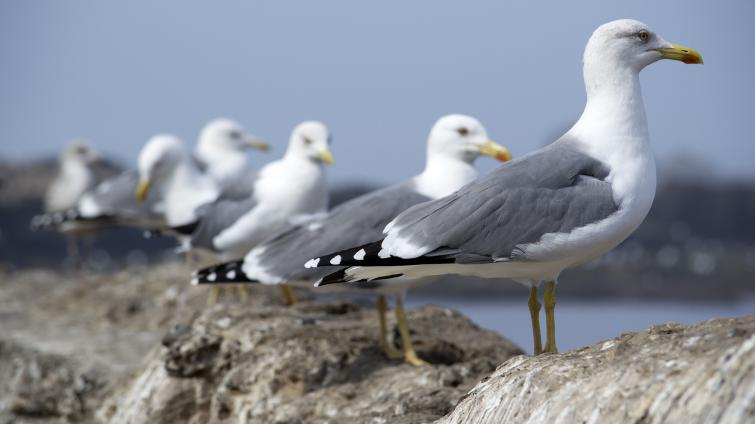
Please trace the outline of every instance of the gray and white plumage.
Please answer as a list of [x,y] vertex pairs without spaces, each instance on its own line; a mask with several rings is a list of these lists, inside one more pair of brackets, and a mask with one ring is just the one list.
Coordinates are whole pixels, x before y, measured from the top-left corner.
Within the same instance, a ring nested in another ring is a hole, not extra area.
[[[376,240],[380,237],[383,227],[398,214],[411,206],[454,191],[475,178],[477,174],[472,163],[483,152],[506,161],[509,157],[508,152],[490,141],[482,125],[473,118],[461,115],[451,115],[440,119],[433,128],[428,139],[428,152],[427,165],[424,172],[407,181],[357,197],[338,206],[328,213],[302,224],[290,226],[248,253],[243,261],[220,265],[197,273],[197,283],[227,280],[232,275],[231,281],[257,281],[268,284],[305,282],[309,284],[325,274],[322,269],[305,268],[301,265],[314,254],[328,252]],[[339,262],[335,261],[330,265],[339,266]],[[215,278],[208,279],[213,274]]]
[[[597,29],[586,46],[584,58],[584,76],[588,101],[580,119],[567,133],[552,145],[503,166],[486,177],[445,198],[409,209],[385,227],[385,238],[379,242],[320,257],[320,264],[337,254],[348,267],[324,278],[320,284],[378,279],[387,277],[417,278],[443,274],[460,274],[491,278],[508,278],[534,285],[544,281],[555,281],[564,269],[584,263],[610,250],[630,235],[644,219],[652,203],[656,187],[655,165],[650,145],[639,79],[640,70],[659,59],[669,58],[691,63],[702,63],[699,54],[687,48],[671,45],[640,22],[620,19]],[[362,249],[367,252],[360,260],[352,256]]]
[[58,172],[52,181],[45,195],[45,212],[63,211],[76,205],[83,194],[89,190],[98,182],[93,165],[98,158],[96,153],[88,144],[81,142],[73,142],[66,146],[61,155],[58,162]]
[[324,212],[327,207],[327,189],[323,164],[332,162],[332,156],[329,150],[330,132],[324,124],[314,121],[307,121],[297,126],[292,132],[287,151],[283,158],[268,164],[260,170],[254,183],[250,196],[243,200],[222,199],[201,209],[197,224],[191,234],[191,248],[210,251],[223,260],[241,257],[255,245],[270,237],[291,221]]
[[220,232],[229,227],[246,213],[253,209],[258,201],[251,195],[244,200],[226,199],[219,199],[212,203],[203,206],[198,210],[199,219],[192,228],[186,235],[190,236],[191,245],[194,247],[203,247],[209,250],[214,250],[213,240]]
[[[604,219],[618,210],[610,184],[605,180],[611,171],[607,165],[581,152],[576,143],[568,139],[562,139],[546,148],[513,161],[487,176],[447,197],[412,208],[394,220],[388,230],[391,237],[406,242],[407,250],[399,246],[391,252],[396,255],[424,255],[452,247],[456,251],[446,251],[445,256],[454,255],[456,262],[476,262],[475,256],[481,257],[483,261],[527,259],[526,245],[536,242],[548,233],[568,233],[575,229]],[[422,246],[420,253],[407,246]]]
[[[33,227],[53,225],[63,228],[74,227],[95,227],[121,225],[153,230],[165,229],[171,225],[171,220],[164,215],[170,210],[166,208],[162,193],[158,190],[141,202],[137,201],[134,195],[139,181],[139,171],[133,170],[105,180],[83,194],[78,202],[60,213],[35,217],[32,223]],[[185,174],[194,180],[204,175],[213,180],[223,198],[244,198],[249,196],[253,184],[254,172],[247,163],[246,150],[251,149],[267,150],[269,146],[263,140],[246,132],[239,123],[221,117],[210,122],[202,129],[193,155],[188,155],[183,159]],[[184,225],[188,222],[177,223],[174,218],[173,224]],[[199,194],[202,199],[209,201],[206,196]],[[146,150],[148,142],[141,150]],[[177,189],[179,184],[173,184]]]
[[138,172],[134,170],[129,170],[98,184],[94,189],[83,196],[75,210],[81,220],[98,220],[112,224],[131,226],[146,229],[157,229],[165,227],[167,224],[163,215],[163,205],[161,199],[154,195],[144,202],[138,202],[135,198],[134,193],[139,180]]
[[275,284],[290,281],[314,281],[324,275],[322,269],[306,268],[302,266],[315,252],[325,253],[373,241],[380,237],[382,229],[391,219],[412,205],[429,200],[431,198],[418,192],[413,182],[409,181],[369,193],[341,204],[323,217],[314,219],[310,222],[292,227],[265,242],[263,246],[250,252],[246,257],[244,269],[246,275],[268,284]]
[[178,137],[168,134],[161,134],[152,137],[141,151],[138,160],[138,170],[139,180],[133,194],[141,202],[153,199],[161,204],[162,213],[168,227],[177,227],[190,224],[197,220],[200,207],[216,200],[220,195],[220,189],[213,179],[199,168],[184,144]]
[[342,264],[355,266],[386,265],[390,262],[397,265],[421,264],[431,262],[436,266],[440,264],[478,264],[509,261],[528,262],[540,259],[528,256],[527,246],[542,239],[545,234],[569,233],[575,229],[603,220],[618,210],[610,184],[605,180],[610,172],[606,165],[579,151],[570,139],[562,139],[548,147],[505,164],[501,168],[448,196],[411,207],[391,222],[386,229],[398,247],[388,255],[383,249],[359,247],[321,257],[318,262],[327,264],[335,257],[339,257]]
[[250,196],[256,172],[250,165],[247,156],[247,150],[252,149],[266,151],[270,148],[267,142],[257,136],[248,133],[238,122],[225,118],[219,118],[211,121],[203,127],[200,133],[194,153],[194,157],[198,162],[198,166],[216,182],[224,198],[233,198],[242,199]]
[[86,226],[73,223],[78,220],[79,214],[77,206],[98,184],[110,178],[119,172],[119,168],[111,162],[101,158],[90,146],[82,142],[75,142],[68,145],[64,150],[59,160],[59,170],[47,190],[44,201],[45,213],[33,217],[31,221],[31,228],[36,230],[42,228],[53,227],[65,232],[91,228],[91,222]]

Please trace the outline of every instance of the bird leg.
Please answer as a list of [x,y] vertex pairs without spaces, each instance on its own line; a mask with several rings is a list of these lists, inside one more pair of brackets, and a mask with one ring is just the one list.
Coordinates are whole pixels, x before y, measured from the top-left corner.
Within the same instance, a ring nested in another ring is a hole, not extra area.
[[380,330],[380,345],[386,357],[390,359],[399,359],[404,357],[404,354],[391,346],[388,340],[388,334],[386,314],[387,308],[387,302],[385,296],[379,294],[377,301],[377,307],[379,316]]
[[289,285],[283,284],[280,285],[284,301],[284,305],[289,306],[293,305],[298,302],[297,301],[295,294]]
[[553,353],[557,353],[555,326],[555,317],[554,313],[556,304],[556,297],[555,295],[556,281],[550,281],[546,283],[544,295],[544,302],[546,319],[547,341],[545,348],[545,352]]
[[537,294],[537,287],[533,285],[530,289],[530,293],[528,301],[528,305],[530,313],[534,344],[533,355],[540,355],[543,351],[542,346],[539,316],[541,305],[538,301]]
[[248,290],[246,286],[247,285],[240,284],[235,286],[237,287],[236,288],[238,293],[239,301],[243,303],[247,301],[248,295]]
[[401,336],[404,353],[404,358],[407,363],[417,366],[426,365],[427,363],[418,357],[414,349],[408,327],[405,311],[403,304],[402,295],[396,295],[396,302],[395,313],[398,323],[399,332]]
[[213,305],[217,303],[220,297],[221,293],[221,287],[216,285],[212,285],[210,288],[210,292],[207,299],[207,305]]

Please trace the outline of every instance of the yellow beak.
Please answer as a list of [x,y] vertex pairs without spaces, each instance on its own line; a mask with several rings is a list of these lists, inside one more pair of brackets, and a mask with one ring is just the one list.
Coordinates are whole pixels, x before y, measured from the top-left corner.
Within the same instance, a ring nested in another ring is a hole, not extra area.
[[654,49],[662,54],[662,58],[681,61],[687,64],[703,64],[703,59],[700,53],[696,50],[685,46],[677,45],[673,45],[669,48]]
[[267,151],[270,149],[270,145],[265,141],[261,139],[253,137],[249,137],[244,143],[245,146],[249,148],[263,151]]
[[140,180],[137,187],[135,194],[137,201],[142,202],[145,200],[149,191],[150,185],[150,181],[148,180]]
[[479,150],[481,154],[488,156],[493,157],[498,160],[504,162],[511,160],[512,157],[508,149],[490,140],[480,146]]
[[322,161],[328,165],[333,165],[334,161],[332,153],[328,150],[325,150],[321,152],[319,157],[321,161]]

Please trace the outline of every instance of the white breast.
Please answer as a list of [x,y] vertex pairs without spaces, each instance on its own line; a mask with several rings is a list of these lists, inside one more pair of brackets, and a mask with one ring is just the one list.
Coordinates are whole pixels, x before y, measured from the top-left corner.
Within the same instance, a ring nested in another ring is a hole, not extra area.
[[163,190],[164,196],[165,218],[169,226],[178,226],[187,224],[196,220],[196,210],[199,206],[215,201],[219,194],[218,188],[210,178],[196,171],[187,163],[176,168]]
[[288,159],[271,163],[262,169],[254,188],[254,195],[257,202],[254,208],[214,238],[213,243],[218,250],[232,251],[242,256],[253,247],[276,233],[293,218],[299,215],[322,213],[327,207],[327,190],[324,173],[321,167],[307,160],[292,160]]

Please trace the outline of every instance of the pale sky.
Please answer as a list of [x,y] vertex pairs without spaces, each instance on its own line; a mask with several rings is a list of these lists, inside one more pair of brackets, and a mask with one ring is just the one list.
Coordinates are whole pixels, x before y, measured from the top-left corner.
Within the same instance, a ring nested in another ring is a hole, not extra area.
[[[429,1],[161,1],[146,0],[121,2],[51,1],[5,1],[0,4],[0,158],[19,160],[55,154],[70,138],[85,137],[106,153],[131,166],[142,144],[154,133],[171,131],[193,145],[200,127],[214,117],[231,117],[275,145],[271,154],[253,156],[257,166],[282,154],[292,126],[304,119],[319,119],[328,124],[334,135],[335,166],[329,171],[334,181],[365,180],[386,183],[417,174],[424,162],[425,139],[433,122],[444,113],[467,113],[480,119],[493,138],[519,156],[551,141],[574,122],[585,104],[580,61],[586,40],[598,25],[619,17],[643,20],[667,40],[699,49],[705,60],[703,67],[665,61],[647,68],[641,75],[652,140],[661,165],[682,156],[699,156],[720,176],[755,179],[755,55],[752,51],[755,40],[755,2],[630,1],[624,2],[589,1],[575,7],[571,2]],[[487,171],[495,165],[488,159],[480,168]]]

